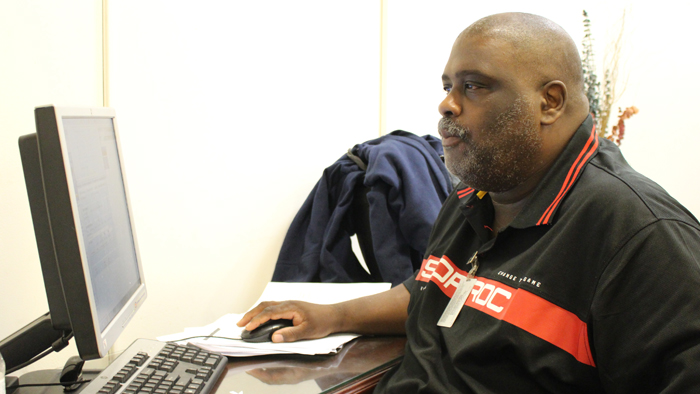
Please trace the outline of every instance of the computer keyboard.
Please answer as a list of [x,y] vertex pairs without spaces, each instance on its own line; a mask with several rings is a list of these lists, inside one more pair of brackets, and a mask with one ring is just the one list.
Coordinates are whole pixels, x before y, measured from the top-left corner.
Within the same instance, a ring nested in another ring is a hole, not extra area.
[[227,360],[223,355],[206,351],[196,347],[186,346],[145,339],[138,339],[84,388],[80,394],[208,394],[217,382],[220,376],[226,368]]

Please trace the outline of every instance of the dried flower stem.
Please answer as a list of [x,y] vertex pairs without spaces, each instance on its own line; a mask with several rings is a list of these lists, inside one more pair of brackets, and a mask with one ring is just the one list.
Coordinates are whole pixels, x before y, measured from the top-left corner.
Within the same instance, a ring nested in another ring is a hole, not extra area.
[[583,15],[584,33],[582,57],[582,64],[584,88],[589,102],[589,111],[593,115],[599,135],[614,142],[619,146],[624,135],[625,127],[624,121],[639,111],[634,105],[623,110],[619,107],[617,124],[608,132],[608,123],[610,119],[612,107],[625,90],[626,80],[622,85],[620,91],[618,82],[622,48],[624,42],[623,38],[625,22],[625,12],[623,11],[616,38],[606,49],[604,62],[605,66],[603,85],[598,80],[595,71],[593,44],[593,39],[591,31],[591,22],[585,9]]

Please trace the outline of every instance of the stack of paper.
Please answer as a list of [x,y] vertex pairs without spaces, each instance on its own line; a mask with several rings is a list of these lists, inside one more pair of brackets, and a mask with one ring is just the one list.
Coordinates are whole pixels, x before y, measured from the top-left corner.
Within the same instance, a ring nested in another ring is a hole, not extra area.
[[[213,323],[203,327],[186,328],[183,332],[175,334],[159,337],[160,341],[172,341],[182,343],[191,343],[207,350],[219,352],[225,355],[239,357],[275,354],[301,354],[308,355],[337,353],[344,344],[359,336],[355,334],[335,334],[321,339],[282,343],[265,342],[261,343],[250,343],[240,340],[243,329],[235,324],[242,318],[243,314],[227,314]],[[390,283],[350,283],[346,284],[318,283],[292,283],[270,282],[256,304],[265,301],[297,300],[325,304],[335,303],[381,292],[390,289]]]

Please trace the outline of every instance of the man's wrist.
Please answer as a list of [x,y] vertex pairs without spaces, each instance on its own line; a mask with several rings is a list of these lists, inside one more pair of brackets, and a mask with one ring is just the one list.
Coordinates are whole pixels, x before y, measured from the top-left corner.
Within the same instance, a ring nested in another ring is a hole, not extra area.
[[338,303],[329,305],[329,316],[330,322],[329,326],[331,330],[329,334],[340,332],[352,332],[351,327],[348,327],[349,322],[347,318],[348,313],[347,312],[346,303]]

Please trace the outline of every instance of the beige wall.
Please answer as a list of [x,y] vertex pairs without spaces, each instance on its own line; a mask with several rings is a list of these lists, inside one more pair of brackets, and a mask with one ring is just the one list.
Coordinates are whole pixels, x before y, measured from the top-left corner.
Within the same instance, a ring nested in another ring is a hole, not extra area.
[[[0,337],[4,337],[48,311],[38,259],[17,142],[19,136],[35,132],[33,108],[37,106],[54,103],[70,106],[102,106],[102,84],[101,3],[93,0],[70,0],[61,2],[45,1],[0,1],[0,279]],[[40,365],[58,366],[62,364],[74,347],[62,354],[53,356]]]
[[[269,278],[288,224],[324,168],[354,144],[377,136],[379,123],[380,5],[378,1],[334,2],[316,1],[247,2],[211,1],[182,6],[170,1],[112,1],[109,5],[109,104],[117,110],[127,172],[149,297],[116,347],[121,350],[137,337],[153,337],[208,323],[224,313],[242,311],[254,301]],[[4,337],[47,310],[17,147],[17,137],[34,131],[32,108],[44,104],[102,106],[101,6],[96,0],[51,1],[0,2],[0,237],[0,337]],[[619,105],[637,105],[642,112],[628,122],[628,134],[622,148],[632,165],[661,184],[696,214],[700,214],[697,185],[687,179],[698,166],[698,118],[694,116],[695,93],[700,87],[694,72],[700,65],[690,48],[695,11],[671,2],[655,7],[634,3],[628,13],[628,88]],[[511,10],[539,13],[558,22],[580,43],[582,2],[525,3],[505,1],[492,5],[466,1],[391,1],[386,3],[384,83],[386,131],[401,128],[419,134],[433,133],[438,119],[437,106],[443,95],[440,77],[454,37],[471,22],[490,13]],[[586,1],[601,54],[606,32],[629,3],[623,1]],[[64,352],[39,365],[58,366],[68,356]]]
[[444,96],[440,79],[454,39],[466,26],[480,18],[494,13],[512,11],[535,13],[549,18],[561,25],[580,46],[583,37],[582,10],[586,8],[592,21],[596,58],[600,63],[597,72],[600,78],[603,74],[602,63],[607,43],[611,41],[622,14],[626,11],[622,71],[628,87],[615,107],[637,106],[641,111],[626,123],[627,132],[621,147],[623,153],[634,168],[657,182],[694,213],[696,217],[700,215],[700,185],[694,181],[694,171],[700,167],[700,156],[695,152],[700,144],[700,117],[696,116],[700,81],[695,75],[700,66],[700,57],[691,45],[697,35],[696,20],[700,4],[684,1],[648,2],[624,0],[549,1],[512,1],[484,2],[455,0],[431,2],[389,0],[387,25],[386,120],[388,130],[400,128],[418,133],[435,133],[439,117],[437,106]]
[[138,336],[152,337],[211,322],[225,313],[245,311],[256,300],[271,277],[281,243],[292,218],[325,169],[353,145],[378,136],[379,35],[380,9],[375,1],[341,3],[321,1],[235,2],[216,1],[192,3],[165,1],[110,1],[110,103],[118,112],[136,224],[149,297],[118,345],[125,345]]
[[[149,297],[115,347],[118,352],[138,337],[153,337],[182,330],[186,326],[207,324],[225,313],[244,311],[258,296],[270,278],[281,242],[291,220],[324,169],[355,144],[379,136],[379,7],[373,0],[345,5],[320,1],[271,4],[215,1],[193,4],[165,1],[115,1],[109,3],[109,104],[116,109],[132,202]],[[0,8],[3,56],[17,61],[0,73],[3,88],[0,123],[2,158],[2,186],[0,263],[5,281],[0,288],[0,338],[5,336],[47,311],[17,146],[17,137],[34,131],[33,107],[44,104],[102,106],[102,21],[99,1],[75,1],[60,8],[41,2]],[[62,363],[72,349],[41,363],[38,367]]]

